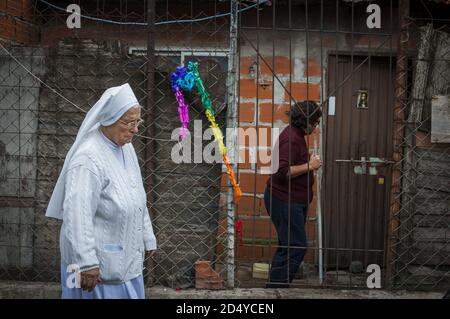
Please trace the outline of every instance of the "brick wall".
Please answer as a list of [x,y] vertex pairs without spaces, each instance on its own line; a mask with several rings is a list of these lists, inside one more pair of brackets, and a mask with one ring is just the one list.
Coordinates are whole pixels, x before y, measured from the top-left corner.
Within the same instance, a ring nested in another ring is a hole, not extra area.
[[[352,50],[387,52],[395,50],[396,34],[391,44],[384,43],[382,37],[373,36],[369,37],[328,33],[289,32],[251,29],[258,25],[253,19],[244,20],[240,33],[241,40],[240,45],[239,70],[240,71],[238,117],[240,127],[274,127],[282,130],[288,123],[288,118],[285,113],[293,103],[308,99],[320,102],[323,92],[327,92],[326,77],[328,55],[337,50],[350,52]],[[269,176],[260,174],[257,170],[263,165],[243,163],[238,165],[240,182],[243,193],[242,201],[237,210],[237,218],[243,221],[243,245],[238,245],[236,255],[239,261],[249,262],[270,261],[273,255],[273,246],[276,242],[276,237],[262,200],[265,183]],[[309,28],[314,29],[324,28],[334,30],[336,26],[335,18],[336,14],[334,4],[325,4],[324,15],[321,21],[321,6],[309,6],[308,16]],[[314,182],[314,197],[309,209],[306,229],[310,248],[316,247],[316,230],[317,182]],[[279,10],[276,25],[288,28],[288,21],[298,28],[303,28],[303,18],[290,20],[288,12]],[[317,129],[307,142],[313,148],[315,139],[316,145],[320,151],[321,132]],[[315,263],[315,249],[309,249],[305,258],[306,263]],[[339,19],[340,28],[351,29],[351,19]],[[271,26],[270,17],[261,15],[259,26]],[[295,7],[295,17],[305,17],[304,6]],[[351,16],[351,6],[340,7],[343,16]],[[363,19],[354,25],[362,31],[366,30]],[[383,15],[383,26],[389,26],[388,15]],[[240,154],[248,156],[249,149],[245,148]],[[358,19],[362,19],[363,15],[358,15]]]
[[33,19],[34,1],[30,0],[0,0],[0,39],[11,41],[22,44],[33,44],[38,42],[39,38],[39,34],[37,26],[33,24]]
[[[299,71],[295,59],[284,55],[258,57],[254,54],[240,57],[239,123],[241,127],[246,128],[250,127],[267,128],[269,136],[272,127],[278,128],[280,133],[290,120],[286,114],[294,100],[301,101],[307,99],[320,102],[320,71],[318,62],[314,57],[302,62],[301,76],[296,79],[292,77],[294,70]],[[239,181],[243,194],[242,199],[237,211],[238,217],[242,222],[242,244],[237,246],[236,257],[242,261],[271,261],[277,242],[276,232],[266,211],[262,197],[269,175],[259,173],[259,169],[264,166],[258,156],[256,163],[251,164],[247,161],[239,164]],[[315,221],[308,221],[306,226],[310,245],[314,246],[316,241],[315,234]],[[243,139],[239,139],[240,146],[245,148],[240,153],[248,159],[249,148]],[[271,141],[264,140],[260,134],[258,149],[265,150]],[[309,211],[309,218],[315,218],[316,196]],[[305,261],[310,263],[314,261],[314,252],[311,248],[307,254]],[[259,62],[258,80],[255,77],[255,71]],[[319,133],[317,129],[316,134],[316,140],[319,141]],[[279,79],[272,76],[272,69]]]

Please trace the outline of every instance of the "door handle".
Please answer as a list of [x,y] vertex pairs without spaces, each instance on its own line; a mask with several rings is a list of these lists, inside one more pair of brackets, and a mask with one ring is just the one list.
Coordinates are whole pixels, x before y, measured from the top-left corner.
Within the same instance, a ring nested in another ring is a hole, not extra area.
[[376,157],[369,157],[368,161],[367,159],[366,161],[366,157],[361,157],[361,160],[351,159],[336,159],[335,162],[342,162],[357,163],[376,164],[394,164],[395,162],[390,160]]
[[367,174],[367,169],[369,165],[369,175],[374,175],[378,174],[376,166],[381,165],[394,164],[395,162],[390,160],[376,157],[369,157],[367,160],[366,157],[361,157],[361,160],[351,159],[337,159],[334,161],[338,162],[357,163],[362,165],[355,166],[354,169],[355,174]]

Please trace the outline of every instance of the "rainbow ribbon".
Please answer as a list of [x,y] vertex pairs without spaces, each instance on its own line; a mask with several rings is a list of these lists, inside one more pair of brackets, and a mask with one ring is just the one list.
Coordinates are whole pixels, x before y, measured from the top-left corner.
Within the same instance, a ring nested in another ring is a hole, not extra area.
[[192,74],[193,73],[189,73],[186,67],[177,67],[176,72],[172,73],[171,78],[171,86],[176,98],[178,105],[178,110],[180,122],[181,122],[180,135],[182,141],[187,135],[188,131],[189,117],[188,106],[185,102],[181,89],[192,90],[194,83],[194,78]]
[[181,124],[180,133],[180,137],[182,141],[187,135],[188,131],[189,116],[187,103],[185,103],[183,94],[181,92],[179,87],[176,87],[175,95],[179,106],[178,109],[179,116]]
[[198,63],[194,62],[188,62],[188,67],[180,66],[171,76],[171,85],[179,106],[178,109],[181,125],[180,136],[183,140],[188,131],[188,125],[189,121],[188,108],[184,101],[184,97],[181,90],[191,91],[195,85],[200,96],[201,104],[205,110],[205,114],[213,131],[214,138],[217,143],[227,170],[228,175],[234,191],[235,198],[235,202],[239,203],[242,193],[231,166],[223,140],[223,134],[216,121],[215,114],[209,95],[204,86],[198,70]]
[[214,137],[219,146],[220,151],[224,161],[230,181],[234,190],[235,200],[236,203],[239,203],[242,193],[238,183],[237,183],[235,175],[232,169],[231,164],[226,152],[226,148],[223,142],[223,135],[215,119],[214,112],[211,101],[199,73],[198,68],[198,63],[194,62],[188,62],[188,68],[192,73],[195,79],[196,87],[200,95],[202,105],[205,110],[205,114],[210,123],[210,127],[212,128]]

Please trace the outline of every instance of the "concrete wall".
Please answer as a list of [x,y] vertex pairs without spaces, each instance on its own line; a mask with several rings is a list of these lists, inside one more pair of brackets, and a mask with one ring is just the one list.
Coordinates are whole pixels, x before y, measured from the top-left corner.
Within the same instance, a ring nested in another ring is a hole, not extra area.
[[[33,249],[35,234],[34,223],[35,213],[34,204],[36,189],[37,163],[37,144],[36,135],[38,124],[38,111],[40,84],[2,49],[0,50],[0,174],[0,268],[20,278],[26,273],[30,272],[34,262]],[[24,47],[8,47],[12,54],[26,67],[39,76],[45,73],[45,59],[44,50]]]

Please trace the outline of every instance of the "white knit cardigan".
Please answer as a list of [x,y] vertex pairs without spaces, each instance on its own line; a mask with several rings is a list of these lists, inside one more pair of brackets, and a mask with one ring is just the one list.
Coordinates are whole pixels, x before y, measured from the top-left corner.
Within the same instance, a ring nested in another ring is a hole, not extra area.
[[121,165],[101,136],[100,131],[96,130],[89,134],[72,158],[68,167],[63,208],[63,222],[60,235],[60,246],[62,263],[66,265],[76,265],[81,271],[99,267],[102,280],[108,283],[122,283],[137,277],[142,274],[143,267],[144,251],[156,249],[156,240],[146,204],[146,193],[143,186],[142,178],[135,151],[131,143],[124,145],[123,149],[126,166]]

